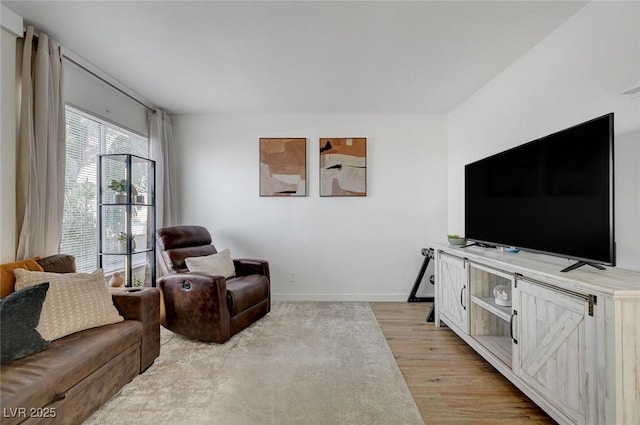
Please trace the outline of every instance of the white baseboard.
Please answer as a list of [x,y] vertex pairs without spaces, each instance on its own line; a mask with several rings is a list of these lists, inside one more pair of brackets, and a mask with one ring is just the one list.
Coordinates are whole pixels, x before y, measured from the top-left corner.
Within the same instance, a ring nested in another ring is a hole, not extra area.
[[348,302],[406,302],[408,298],[408,294],[308,294],[276,293],[272,293],[270,298],[274,301],[299,301]]

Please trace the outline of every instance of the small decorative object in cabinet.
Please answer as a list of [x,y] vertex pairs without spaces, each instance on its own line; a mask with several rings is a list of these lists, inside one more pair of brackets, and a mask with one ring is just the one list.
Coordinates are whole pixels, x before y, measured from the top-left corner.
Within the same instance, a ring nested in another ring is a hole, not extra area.
[[511,290],[509,286],[503,285],[498,285],[493,288],[494,301],[497,305],[504,306],[512,306],[511,299]]
[[99,234],[98,265],[107,273],[120,273],[126,286],[131,286],[136,283],[147,286],[155,286],[156,275],[155,270],[155,161],[129,154],[99,154],[98,169],[98,230]]

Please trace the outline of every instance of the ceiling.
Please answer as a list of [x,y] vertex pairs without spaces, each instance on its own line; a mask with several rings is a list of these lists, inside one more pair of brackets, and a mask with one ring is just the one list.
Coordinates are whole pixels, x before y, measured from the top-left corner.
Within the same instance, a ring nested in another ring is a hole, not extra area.
[[446,114],[533,47],[585,5],[582,1],[351,1],[225,1],[106,1],[3,1],[3,4],[43,32],[154,104],[174,114],[227,113],[432,114]]

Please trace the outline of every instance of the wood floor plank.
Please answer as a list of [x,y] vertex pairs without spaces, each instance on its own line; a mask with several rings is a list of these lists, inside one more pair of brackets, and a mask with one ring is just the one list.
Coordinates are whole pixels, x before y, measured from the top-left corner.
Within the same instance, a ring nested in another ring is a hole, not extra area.
[[436,328],[433,323],[425,323],[430,303],[403,303],[375,302],[371,306],[423,418],[426,424],[490,424],[494,425],[533,424],[547,425],[557,423],[529,399],[447,327]]

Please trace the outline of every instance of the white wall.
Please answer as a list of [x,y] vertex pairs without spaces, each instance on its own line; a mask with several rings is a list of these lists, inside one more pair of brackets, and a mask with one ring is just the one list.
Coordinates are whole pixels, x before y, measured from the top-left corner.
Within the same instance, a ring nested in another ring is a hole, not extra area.
[[[419,250],[432,240],[444,240],[446,233],[446,135],[445,120],[443,116],[260,115],[202,115],[174,117],[174,135],[179,166],[178,183],[180,190],[180,224],[201,224],[210,229],[217,249],[230,248],[233,257],[264,258],[270,261],[273,299],[311,300],[406,300],[423,259]],[[307,137],[308,197],[259,197],[259,137]],[[367,137],[367,197],[319,197],[318,179],[319,137]],[[296,283],[288,282],[290,273],[295,273]]]
[[473,161],[609,112],[615,112],[615,214],[618,267],[640,271],[640,126],[640,98],[622,94],[640,85],[640,2],[597,2],[589,4],[524,56],[448,115],[449,148],[448,165],[448,216],[449,230],[464,233],[464,165]]

